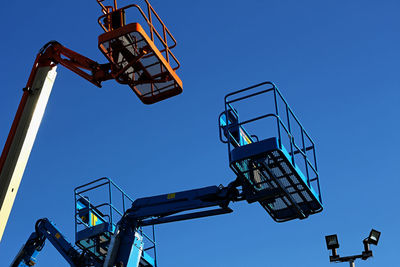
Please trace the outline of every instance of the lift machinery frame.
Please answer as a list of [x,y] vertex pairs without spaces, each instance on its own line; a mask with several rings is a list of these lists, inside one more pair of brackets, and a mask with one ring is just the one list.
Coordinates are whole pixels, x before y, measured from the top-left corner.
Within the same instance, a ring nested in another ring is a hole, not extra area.
[[[142,227],[231,213],[233,211],[229,206],[231,202],[246,201],[250,203],[259,202],[275,221],[280,222],[296,219],[304,219],[311,215],[322,211],[323,206],[319,189],[319,176],[316,168],[315,145],[302,126],[274,84],[268,81],[227,95],[225,99],[225,111],[219,116],[220,137],[223,142],[228,144],[229,160],[230,165],[237,177],[226,186],[211,186],[179,192],[131,200],[131,207],[123,210],[117,224],[112,221],[114,206],[111,202],[107,204],[93,204],[85,194],[101,186],[113,184],[108,178],[102,178],[75,189],[75,201],[76,243],[80,249],[73,248],[53,226],[48,219],[39,220],[38,225],[46,221],[47,229],[36,228],[13,262],[12,266],[30,266],[29,262],[36,263],[36,257],[43,247],[43,239],[47,238],[72,266],[135,267],[156,267],[158,262],[147,255],[143,243]],[[275,106],[272,112],[241,121],[233,104],[253,97],[271,95]],[[265,119],[272,119],[272,123],[276,123],[278,132],[275,136],[264,139],[259,131],[255,136],[243,127]],[[301,131],[297,137],[294,128],[293,120],[299,124]],[[111,210],[108,215],[100,210],[106,205]],[[84,230],[78,230],[77,225],[85,225]],[[282,105],[287,114],[281,117]],[[122,201],[125,207],[125,197],[123,192]],[[281,135],[281,130],[286,132],[285,136]],[[299,138],[302,145],[298,145]],[[284,144],[290,148],[286,150]]]
[[[97,0],[102,10],[103,15],[99,17],[99,23],[105,33],[99,36],[99,48],[106,57],[110,63],[100,64],[67,48],[55,41],[49,42],[39,51],[23,93],[21,100],[0,158],[0,242],[2,237],[35,139],[57,74],[56,69],[58,64],[62,65],[100,88],[103,81],[113,79],[122,84],[128,85],[144,104],[152,104],[182,93],[182,83],[175,71],[180,67],[179,62],[170,50],[176,46],[176,42],[172,35],[148,1],[144,0],[147,14],[137,5],[131,5],[117,9],[117,1],[113,0],[113,6],[107,6],[103,4],[104,0]],[[128,8],[133,8],[137,10],[144,21],[143,27],[138,23],[125,24],[125,13]],[[161,35],[155,28],[151,17],[155,17],[163,32]],[[173,40],[173,44],[169,46],[167,37]],[[173,60],[176,66],[170,67]]]

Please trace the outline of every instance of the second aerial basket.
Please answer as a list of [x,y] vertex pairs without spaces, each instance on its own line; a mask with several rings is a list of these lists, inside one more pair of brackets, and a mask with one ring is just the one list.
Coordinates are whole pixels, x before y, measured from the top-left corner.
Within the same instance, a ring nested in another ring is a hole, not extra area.
[[[151,104],[182,93],[182,82],[176,73],[176,71],[181,65],[171,50],[176,46],[176,41],[157,13],[147,0],[143,0],[144,10],[138,4],[132,4],[121,8],[117,8],[117,4],[115,0],[112,6],[103,5],[104,0],[97,0],[102,9],[103,15],[99,17],[98,21],[105,33],[99,36],[99,48],[109,61],[111,65],[113,76],[119,83],[129,85],[141,100],[144,104]],[[125,18],[134,18],[135,22],[127,24]]]
[[322,211],[322,202],[320,192],[319,179],[314,142],[305,130],[275,85],[270,82],[266,82],[228,94],[225,98],[225,109],[220,116],[219,120],[221,141],[228,144],[228,149],[230,166],[237,175],[247,196],[246,200],[250,202],[258,201],[274,220],[281,222],[298,218],[303,219],[312,214]]

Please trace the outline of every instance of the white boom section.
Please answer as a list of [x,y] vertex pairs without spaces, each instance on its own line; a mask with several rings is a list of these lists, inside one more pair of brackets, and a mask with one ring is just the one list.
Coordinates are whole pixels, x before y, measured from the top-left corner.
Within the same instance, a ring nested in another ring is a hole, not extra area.
[[[116,266],[115,260],[121,246],[121,240],[123,233],[122,234],[118,225],[115,231],[111,238],[110,244],[108,248],[107,255],[103,264],[103,267],[111,267]],[[132,245],[131,243],[131,247],[129,256],[128,261],[126,267],[139,267],[140,265],[144,247],[143,236],[136,231],[134,235],[134,240]],[[125,246],[127,245],[125,242]]]
[[117,227],[114,232],[114,233],[111,237],[110,246],[109,244],[107,255],[104,262],[103,267],[112,267],[115,261],[118,251],[121,240],[121,233],[119,227],[119,225],[117,225]]
[[3,167],[0,171],[0,226],[0,241],[1,241],[20,183],[32,148],[51,92],[57,74],[56,70],[56,66],[44,66],[37,69],[28,98],[23,110],[21,118],[17,126],[15,134],[12,139],[10,149],[6,157]]

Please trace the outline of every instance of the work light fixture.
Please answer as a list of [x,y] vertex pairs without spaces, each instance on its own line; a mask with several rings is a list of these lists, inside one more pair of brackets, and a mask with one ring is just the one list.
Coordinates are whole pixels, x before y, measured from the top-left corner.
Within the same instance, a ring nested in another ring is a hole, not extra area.
[[372,229],[368,237],[363,240],[364,247],[364,251],[362,251],[362,254],[358,255],[348,256],[344,257],[340,257],[338,253],[337,252],[338,247],[339,249],[339,244],[337,234],[325,236],[325,239],[328,250],[332,250],[332,256],[330,256],[330,261],[333,262],[348,262],[350,263],[350,267],[355,267],[355,263],[354,263],[356,259],[360,258],[363,260],[367,260],[368,258],[373,256],[372,251],[371,251],[369,246],[370,244],[374,245],[378,244],[381,233],[379,231]]
[[381,233],[382,232],[380,232],[376,230],[372,229],[368,238],[368,243],[373,245],[377,245],[378,244]]

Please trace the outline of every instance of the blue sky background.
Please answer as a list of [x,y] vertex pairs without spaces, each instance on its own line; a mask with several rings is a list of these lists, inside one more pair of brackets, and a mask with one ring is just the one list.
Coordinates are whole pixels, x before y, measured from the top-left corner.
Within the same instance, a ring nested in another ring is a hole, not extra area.
[[[330,266],[324,238],[326,234],[338,233],[341,246],[339,253],[345,255],[362,252],[362,241],[372,228],[382,231],[380,245],[373,248],[375,257],[356,266],[395,266],[399,236],[398,189],[400,185],[398,172],[399,90],[400,34],[399,1],[340,0],[336,1],[257,1],[253,0],[243,1],[165,1],[155,0],[151,2],[179,42],[175,52],[182,65],[178,73],[184,84],[184,94],[151,106],[143,105],[129,89],[110,80],[99,89],[62,67],[58,67],[58,76],[0,247],[1,265],[6,267],[34,229],[36,219],[47,217],[53,220],[70,241],[74,243],[73,190],[76,186],[104,176],[110,177],[134,198],[143,197],[212,185],[227,184],[235,177],[229,168],[226,147],[218,139],[217,117],[223,108],[223,96],[231,91],[269,80],[276,83],[316,143],[325,211],[302,221],[298,220],[280,224],[274,222],[258,204],[233,203],[234,214],[162,225],[157,228],[159,266],[233,266],[315,267]],[[99,62],[106,62],[97,47],[97,37],[102,31],[96,22],[101,10],[95,1],[42,1],[7,1],[3,3],[1,48],[0,145],[4,144],[36,54],[42,45],[53,39],[78,52]],[[48,242],[40,256],[38,266],[68,266]],[[120,6],[132,2],[120,0]]]

